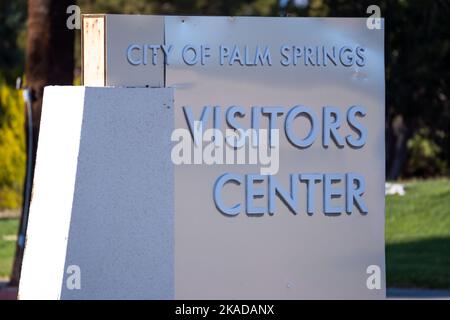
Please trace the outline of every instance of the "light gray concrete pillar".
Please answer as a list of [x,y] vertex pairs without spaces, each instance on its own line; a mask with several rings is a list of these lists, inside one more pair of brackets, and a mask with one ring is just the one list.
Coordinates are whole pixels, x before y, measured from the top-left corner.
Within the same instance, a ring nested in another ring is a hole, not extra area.
[[[173,299],[174,293],[174,180],[172,163],[170,159],[170,136],[173,129],[173,90],[168,88],[100,88],[78,87],[46,87],[45,92],[33,192],[19,295],[20,299],[111,299],[120,298],[145,299]],[[77,283],[77,276],[81,276],[81,282]],[[76,288],[79,283],[82,290]]]

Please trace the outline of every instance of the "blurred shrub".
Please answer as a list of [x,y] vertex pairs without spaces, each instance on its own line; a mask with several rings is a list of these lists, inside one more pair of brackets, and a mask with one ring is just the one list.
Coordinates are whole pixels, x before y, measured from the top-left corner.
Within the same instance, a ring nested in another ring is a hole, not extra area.
[[407,143],[409,158],[407,166],[407,170],[409,175],[426,177],[431,176],[444,175],[448,175],[448,164],[442,156],[442,149],[431,136],[429,128],[421,128]]
[[24,105],[21,92],[6,84],[4,80],[0,77],[0,209],[12,209],[19,208],[21,204],[22,192],[22,187],[24,179],[26,158],[25,154],[24,111]]

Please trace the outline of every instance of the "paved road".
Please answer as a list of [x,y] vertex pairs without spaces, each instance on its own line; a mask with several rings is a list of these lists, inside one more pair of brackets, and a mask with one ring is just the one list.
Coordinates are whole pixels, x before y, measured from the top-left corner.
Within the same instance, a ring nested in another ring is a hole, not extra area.
[[0,300],[16,300],[17,294],[17,288],[9,288],[7,287],[7,283],[4,279],[0,279]]
[[387,297],[395,299],[450,299],[450,290],[442,290],[420,289],[410,289],[388,288],[387,291]]
[[[413,289],[405,289],[391,288],[387,290],[387,297],[390,299],[450,299],[450,291],[446,290],[435,290]],[[0,300],[15,300],[17,296],[17,288],[5,288],[6,283],[0,283]]]

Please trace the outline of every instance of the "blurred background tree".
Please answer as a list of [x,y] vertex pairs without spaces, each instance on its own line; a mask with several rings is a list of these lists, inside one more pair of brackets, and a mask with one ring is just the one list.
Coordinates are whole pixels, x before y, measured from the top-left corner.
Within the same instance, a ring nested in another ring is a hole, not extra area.
[[10,84],[12,84],[17,76],[22,75],[24,68],[24,53],[25,45],[24,41],[25,37],[25,23],[27,14],[26,5],[26,0],[18,0],[14,1],[0,1],[0,76]]
[[[34,154],[36,150],[44,85],[50,85],[78,83],[80,71],[80,30],[70,30],[65,26],[69,15],[66,10],[70,5],[79,4],[83,13],[170,14],[183,15],[303,16],[322,17],[367,17],[367,7],[374,4],[378,5],[385,20],[386,108],[386,175],[389,180],[417,177],[424,178],[450,175],[450,112],[449,99],[450,65],[450,0],[421,1],[417,0],[214,0],[0,0],[0,211],[7,209],[20,211],[26,159],[25,110],[21,93],[15,89],[15,78],[21,75],[32,94]],[[398,227],[388,229],[388,241],[397,230],[405,231],[404,221],[411,221],[420,228],[436,224],[438,233],[445,228],[446,202],[448,198],[448,180],[442,180],[440,189],[434,191],[427,201],[423,200],[425,191],[433,184],[425,183],[424,187],[415,193],[413,187],[411,199],[422,199],[416,204],[408,200],[409,207],[394,209],[399,215],[389,215],[392,220],[399,223]],[[412,245],[411,252],[419,252],[417,261],[424,262],[427,271],[431,263],[440,266],[443,271],[439,274],[447,281],[448,264],[442,262],[449,257],[443,254],[449,243],[441,240],[436,248],[426,245],[420,248]],[[17,284],[20,274],[22,247],[17,246],[11,284]],[[402,278],[412,266],[409,260],[398,273]],[[436,253],[425,260],[421,252],[432,252]],[[423,214],[426,219],[411,219],[411,213],[418,217]],[[411,257],[403,251],[399,250],[399,257]],[[432,205],[436,208],[434,215],[427,211]],[[417,274],[424,275],[423,269],[419,268]],[[410,234],[414,235],[418,232],[413,228]],[[423,282],[411,281],[414,286]],[[435,272],[430,270],[432,279]]]
[[[425,177],[449,174],[450,140],[449,133],[450,113],[448,91],[449,84],[450,42],[450,26],[447,18],[450,14],[450,0],[429,1],[411,0],[358,1],[338,0],[184,0],[161,1],[153,0],[77,0],[83,13],[197,14],[208,15],[249,15],[276,16],[282,11],[291,16],[367,16],[366,9],[371,4],[378,4],[385,18],[386,38],[386,98],[387,178],[392,179],[414,177]],[[0,87],[13,87],[16,76],[23,75],[26,66],[27,85],[33,90],[34,129],[36,133],[39,127],[40,109],[43,86],[50,84],[68,84],[73,82],[74,69],[79,74],[80,59],[79,32],[69,30],[64,26],[68,15],[65,10],[75,0],[28,0],[0,1]],[[0,106],[3,116],[0,121],[3,130],[8,130],[6,112],[23,112],[16,105],[21,103],[20,98],[0,100]],[[17,182],[21,179],[20,170],[8,169],[0,177],[0,189],[11,190],[11,179]],[[16,207],[21,197],[7,201],[2,199],[13,199],[10,191],[0,191],[0,207]],[[13,143],[4,143],[0,148],[0,154],[5,159],[17,159],[8,150]],[[19,167],[24,166],[21,161],[3,160]],[[15,138],[20,146],[20,134],[16,133]],[[14,187],[12,192],[20,194],[20,188]],[[28,36],[26,25],[28,11]],[[280,4],[286,7],[280,11]]]
[[[450,1],[390,0],[379,1],[365,0],[356,2],[347,0],[182,0],[163,1],[151,0],[77,0],[83,13],[197,14],[206,15],[248,15],[277,16],[281,11],[291,16],[367,16],[366,9],[371,4],[378,4],[385,19],[386,39],[386,100],[387,178],[392,179],[415,177],[425,177],[449,174],[450,140],[449,133],[450,113],[448,91],[449,84],[450,42],[450,26],[447,18],[450,14]],[[33,89],[34,126],[37,133],[39,125],[42,88],[48,84],[72,84],[74,71],[79,75],[79,33],[66,29],[65,24],[68,15],[65,10],[75,0],[30,0],[0,1],[0,87],[13,86],[15,77],[23,74],[26,65],[27,85]],[[19,112],[20,108],[5,105],[17,104],[20,99],[5,99],[1,102],[2,114],[6,115],[6,110]],[[0,149],[6,159],[12,157],[4,144]],[[22,177],[13,170],[7,170],[16,181]],[[6,183],[5,172],[0,178],[0,190]],[[7,116],[2,116],[0,126],[6,127]],[[6,206],[0,191],[0,207]],[[28,36],[26,32],[27,3],[28,7]],[[23,165],[20,161],[9,161],[14,164]],[[78,37],[74,47],[74,35]],[[280,10],[281,3],[286,9]],[[21,138],[17,135],[18,144]]]
[[68,16],[66,9],[77,1],[73,0],[28,0],[28,24],[26,56],[26,86],[31,90],[33,117],[33,154],[37,153],[36,152],[43,94],[44,87],[48,85],[73,85],[74,65],[74,31],[67,28],[66,23]]
[[16,1],[1,1],[0,4],[0,209],[17,209],[21,204],[22,187],[25,171],[25,155],[24,110],[20,92],[16,91],[14,87],[16,77],[23,74],[24,68],[25,37],[26,5],[26,0],[18,0]]
[[367,0],[355,2],[342,0],[311,0],[309,6],[309,15],[314,16],[365,16],[366,8],[373,3],[379,5],[385,21],[386,99],[386,158],[387,178],[391,180],[401,177],[425,177],[449,174],[449,163],[450,141],[449,133],[450,121],[450,111],[448,91],[450,79],[450,25],[448,19],[450,15],[450,1],[446,0],[429,1],[411,0],[391,0],[379,1]]
[[[450,0],[427,1],[413,0],[386,0],[382,1],[366,0],[359,1],[337,0],[221,0],[214,1],[200,0],[147,1],[141,0],[79,0],[83,12],[102,13],[119,13],[233,15],[277,16],[281,11],[289,16],[344,17],[367,17],[366,8],[373,4],[378,5],[385,20],[386,104],[386,175],[389,180],[401,178],[438,176],[449,174],[450,154],[450,111],[448,91],[450,79],[450,24],[448,20],[450,13]],[[287,6],[284,10],[280,10],[280,4]]]
[[26,84],[32,91],[34,146],[36,150],[43,90],[45,85],[58,84],[73,84],[74,75],[79,75],[80,57],[80,32],[66,28],[67,7],[78,3],[83,13],[175,14],[182,15],[241,15],[274,16],[280,15],[301,16],[367,17],[366,8],[374,3],[379,6],[385,21],[386,103],[386,174],[389,179],[450,175],[450,108],[449,104],[450,50],[450,0],[423,1],[419,0],[362,0],[357,2],[349,0],[157,0],[29,0],[2,1],[0,3],[0,208],[19,208],[24,172],[24,105],[19,93],[13,90],[16,76],[26,76]]

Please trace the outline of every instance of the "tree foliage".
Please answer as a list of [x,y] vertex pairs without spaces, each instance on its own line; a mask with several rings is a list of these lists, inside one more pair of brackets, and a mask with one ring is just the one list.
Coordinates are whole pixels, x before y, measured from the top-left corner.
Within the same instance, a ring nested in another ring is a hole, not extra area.
[[209,0],[169,0],[165,1],[151,0],[80,0],[79,2],[84,12],[95,13],[116,13],[139,14],[157,14],[190,15],[259,15],[263,16],[272,15],[277,13],[277,0],[217,0],[213,1]]
[[2,0],[0,3],[0,74],[7,78],[8,82],[12,82],[14,78],[23,72],[23,61],[24,57],[23,46],[20,42],[23,38],[26,16],[26,1],[22,0],[6,1]]
[[[419,0],[363,0],[359,1],[341,0],[283,0],[165,0],[77,0],[83,13],[171,14],[182,15],[242,15],[277,16],[281,11],[292,16],[308,16],[367,17],[366,8],[373,4],[378,5],[385,20],[386,97],[387,177],[393,179],[400,177],[448,175],[450,162],[450,108],[449,104],[450,66],[450,0],[423,1]],[[27,0],[9,1],[0,1],[0,75],[2,79],[0,83],[0,195],[13,200],[14,196],[3,190],[17,190],[22,181],[22,172],[13,166],[23,165],[23,139],[18,118],[23,116],[23,106],[11,87],[15,77],[22,74],[24,69],[24,43],[26,26]],[[283,11],[278,6],[280,2],[287,5]],[[7,202],[14,204],[17,199]]]
[[[448,89],[450,85],[450,24],[448,18],[450,14],[450,1],[446,0],[427,1],[413,0],[390,0],[378,1],[368,0],[355,2],[347,1],[317,0],[310,3],[310,14],[337,16],[365,16],[365,9],[372,4],[378,4],[385,19],[386,103],[387,154],[387,177],[393,179],[403,176],[429,176],[449,173],[450,151],[450,110]],[[428,163],[428,168],[424,168],[423,163]]]
[[22,189],[22,185],[25,173],[25,146],[24,123],[24,111],[22,98],[20,92],[8,85],[0,77],[0,173],[0,209],[14,209],[19,207],[21,203]]
[[24,124],[24,113],[22,97],[19,91],[15,90],[13,84],[17,76],[23,74],[24,62],[23,42],[26,16],[26,0],[16,0],[14,1],[0,1],[0,209],[14,209],[20,206],[21,200],[22,185],[25,172],[25,147]]
[[[319,0],[299,1],[280,1],[286,4],[285,13],[292,16],[367,17],[366,9],[373,4],[378,5],[385,20],[386,104],[387,175],[391,180],[401,177],[449,174],[450,154],[450,111],[448,91],[450,79],[450,24],[448,18],[450,14],[450,0],[427,1],[413,0],[384,0],[380,1],[368,0],[357,1],[341,0]],[[276,0],[174,0],[170,1],[136,0],[80,0],[84,12],[173,14],[226,15],[278,15],[280,11]],[[424,168],[425,162],[430,167]]]

